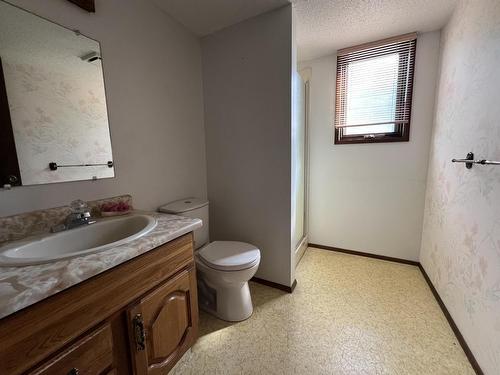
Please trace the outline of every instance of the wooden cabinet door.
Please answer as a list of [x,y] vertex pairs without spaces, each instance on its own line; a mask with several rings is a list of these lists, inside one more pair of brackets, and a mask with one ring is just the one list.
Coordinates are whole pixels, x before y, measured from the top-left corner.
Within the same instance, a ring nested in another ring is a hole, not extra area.
[[134,372],[139,375],[154,374],[167,374],[177,361],[196,340],[198,333],[198,312],[195,269],[194,267],[175,276],[149,293],[127,311],[131,349]]

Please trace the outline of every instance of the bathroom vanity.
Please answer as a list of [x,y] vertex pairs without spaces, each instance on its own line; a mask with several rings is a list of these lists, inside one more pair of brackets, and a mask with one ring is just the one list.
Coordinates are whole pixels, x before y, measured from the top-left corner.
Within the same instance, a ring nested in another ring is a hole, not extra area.
[[[196,340],[198,327],[198,303],[192,232],[202,225],[201,220],[171,215],[133,212],[130,195],[91,202],[88,208],[81,202],[72,207],[64,206],[10,216],[0,215],[0,375],[33,374],[166,374]],[[6,2],[0,0],[0,118],[1,145],[0,150],[0,190],[0,194],[29,185],[50,184],[73,181],[109,179],[115,176],[100,43],[76,29],[63,27]],[[102,203],[126,203],[126,212],[103,210]],[[128,213],[122,218],[100,218],[104,214]],[[84,188],[87,196],[94,187]],[[43,208],[48,202],[36,202]],[[5,201],[13,199],[2,195]]]
[[0,267],[0,284],[8,284],[19,292],[9,300],[8,286],[0,291],[0,364],[0,374],[154,374],[166,374],[198,338],[198,306],[192,230],[201,226],[201,221],[169,215],[153,214],[158,222],[157,228],[142,238],[99,253],[46,264],[23,267]]

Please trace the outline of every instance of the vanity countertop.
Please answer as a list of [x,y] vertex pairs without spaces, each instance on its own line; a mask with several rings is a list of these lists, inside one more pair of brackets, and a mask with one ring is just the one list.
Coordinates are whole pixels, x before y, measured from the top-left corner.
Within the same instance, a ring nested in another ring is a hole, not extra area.
[[146,212],[157,219],[157,225],[151,232],[133,241],[100,252],[87,255],[39,265],[19,267],[0,267],[0,319],[42,300],[116,266],[196,229],[202,226],[202,220],[172,215]]

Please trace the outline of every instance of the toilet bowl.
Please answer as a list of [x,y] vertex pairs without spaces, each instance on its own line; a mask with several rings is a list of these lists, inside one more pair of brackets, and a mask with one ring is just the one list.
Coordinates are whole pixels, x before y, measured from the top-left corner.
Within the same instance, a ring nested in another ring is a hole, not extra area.
[[260,262],[260,251],[253,245],[241,242],[227,241],[215,241],[201,248],[195,255],[199,284],[200,307],[206,311],[226,321],[239,321],[247,319],[252,315],[253,309],[248,282],[255,274]]
[[161,206],[158,211],[189,217],[200,218],[203,222],[202,228],[194,231],[195,255],[195,260],[197,272],[198,294],[200,308],[223,320],[230,321],[239,321],[247,319],[252,315],[253,307],[248,282],[256,274],[260,261],[260,250],[252,244],[234,241],[220,241],[208,242],[208,201],[194,198],[187,198]]

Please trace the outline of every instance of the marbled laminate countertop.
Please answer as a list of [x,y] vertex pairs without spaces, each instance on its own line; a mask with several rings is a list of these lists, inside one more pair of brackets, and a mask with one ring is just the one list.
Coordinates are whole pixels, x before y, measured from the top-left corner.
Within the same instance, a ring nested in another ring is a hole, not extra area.
[[138,239],[100,252],[87,255],[39,265],[16,267],[6,267],[0,266],[0,319],[42,300],[116,266],[196,229],[202,226],[202,220],[173,215],[138,211],[137,213],[153,215],[157,220],[157,226],[149,233]]

